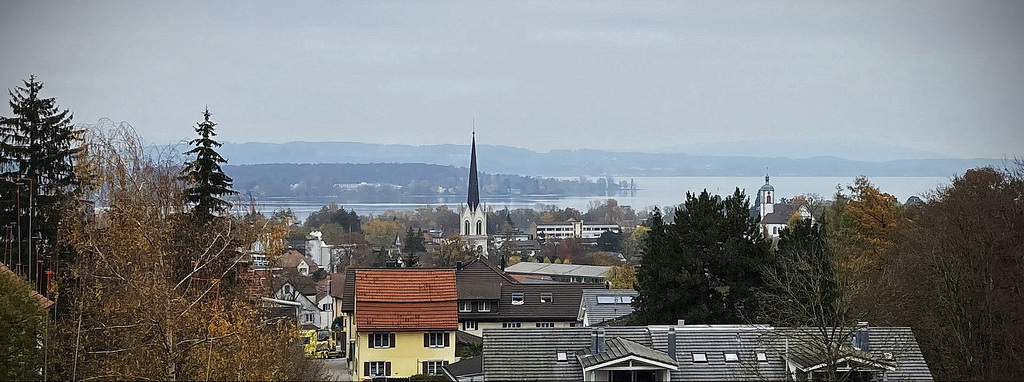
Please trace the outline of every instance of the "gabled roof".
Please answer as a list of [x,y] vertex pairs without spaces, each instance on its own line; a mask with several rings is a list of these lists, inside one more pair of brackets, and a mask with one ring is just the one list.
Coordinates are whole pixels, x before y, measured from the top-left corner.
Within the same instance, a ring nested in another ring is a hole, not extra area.
[[457,296],[455,282],[455,273],[453,269],[361,269],[355,270],[355,315],[358,331],[409,331],[432,330],[454,330],[458,328],[457,309]]
[[306,262],[309,267],[310,274],[318,269],[317,263],[295,250],[289,250],[278,258],[277,262],[277,266],[287,269],[295,268],[302,262]]
[[[484,329],[483,366],[485,380],[522,380],[567,381],[581,380],[583,368],[573,355],[590,346],[592,328],[522,328],[520,329]],[[645,327],[608,327],[605,336],[624,338],[644,346],[650,346],[650,335]],[[566,353],[567,361],[558,361],[557,353]]]
[[663,352],[652,349],[649,347],[627,339],[618,337],[614,337],[605,340],[606,350],[596,354],[592,354],[589,347],[577,353],[581,365],[585,370],[590,368],[597,367],[628,358],[637,358],[662,367],[673,370],[677,369],[676,361]]
[[773,212],[766,215],[761,221],[762,224],[787,224],[793,213],[796,209],[796,207],[788,204],[775,204],[773,207]]
[[455,301],[457,297],[455,282],[455,273],[453,269],[401,268],[403,269],[356,269],[356,296],[357,304],[366,301],[391,302],[418,302]]
[[300,294],[308,296],[314,296],[318,293],[317,286],[310,276],[304,276],[291,273],[280,275],[275,275],[273,281],[273,287],[274,291],[278,290],[286,283],[290,283],[296,292],[297,290]]
[[630,302],[623,302],[622,297],[628,297],[635,298],[639,295],[637,291],[630,289],[585,289],[583,292],[578,318],[583,321],[586,312],[586,322],[582,322],[584,326],[591,326],[633,313],[633,308]]
[[479,299],[496,300],[500,298],[501,286],[516,283],[518,282],[513,278],[486,261],[481,259],[475,259],[464,265],[462,269],[456,270],[456,279],[458,299],[463,300]]
[[538,274],[542,275],[569,276],[596,277],[605,278],[611,267],[587,265],[565,264],[539,263],[527,262],[520,262],[509,266],[504,270],[508,273]]

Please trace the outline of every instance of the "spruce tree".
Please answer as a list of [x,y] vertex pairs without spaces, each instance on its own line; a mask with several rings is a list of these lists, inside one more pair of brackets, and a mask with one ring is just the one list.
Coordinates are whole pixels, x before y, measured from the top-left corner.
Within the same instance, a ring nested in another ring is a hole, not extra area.
[[229,202],[219,197],[238,193],[232,189],[233,180],[222,171],[221,164],[228,162],[214,149],[223,145],[211,138],[216,135],[214,128],[216,124],[210,121],[211,114],[207,108],[204,112],[204,121],[198,123],[195,130],[200,137],[188,142],[195,147],[187,152],[188,155],[195,154],[195,160],[185,163],[182,179],[186,181],[188,185],[185,191],[186,201],[193,204],[192,214],[201,222],[208,222],[217,214],[225,212],[233,205]]
[[[24,86],[9,91],[12,117],[0,117],[0,180],[0,223],[14,223],[21,229],[20,242],[29,265],[40,257],[36,249],[49,250],[56,242],[58,224],[65,204],[74,200],[78,185],[74,164],[80,145],[79,133],[72,124],[72,114],[66,109],[60,110],[54,98],[40,98],[40,92],[44,85],[31,75],[28,81],[23,81]],[[34,278],[36,270],[27,269],[29,278]],[[30,244],[29,237],[37,237]]]

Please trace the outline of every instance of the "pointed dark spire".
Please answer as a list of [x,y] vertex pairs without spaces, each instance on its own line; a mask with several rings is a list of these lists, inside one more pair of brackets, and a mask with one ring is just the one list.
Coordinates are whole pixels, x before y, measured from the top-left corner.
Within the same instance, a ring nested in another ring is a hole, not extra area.
[[766,184],[769,184],[769,178],[770,180],[768,169],[768,167],[766,167],[766,173],[765,180]]
[[469,179],[467,203],[470,210],[475,210],[479,204],[479,189],[477,171],[477,166],[475,142],[475,130],[473,133],[471,155],[471,160],[469,172]]

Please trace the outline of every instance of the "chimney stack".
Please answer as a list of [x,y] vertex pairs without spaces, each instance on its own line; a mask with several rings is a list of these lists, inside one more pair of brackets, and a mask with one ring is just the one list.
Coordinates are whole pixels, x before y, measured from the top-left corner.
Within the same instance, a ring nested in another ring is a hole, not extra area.
[[605,351],[606,347],[605,338],[605,331],[603,328],[599,328],[597,331],[596,343],[597,353],[601,353]]
[[591,341],[590,350],[591,354],[597,354],[598,352],[598,331],[596,330],[592,330],[591,335]]
[[677,342],[676,329],[674,326],[669,327],[667,342],[667,355],[674,360],[676,360],[676,346]]

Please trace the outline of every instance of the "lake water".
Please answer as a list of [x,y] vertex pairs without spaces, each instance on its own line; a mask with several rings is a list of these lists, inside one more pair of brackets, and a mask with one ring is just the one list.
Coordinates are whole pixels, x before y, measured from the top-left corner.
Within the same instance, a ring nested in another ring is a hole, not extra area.
[[[738,186],[751,198],[764,183],[763,177],[618,177],[616,181],[633,179],[638,190],[597,196],[571,196],[567,197],[535,195],[496,198],[482,197],[482,202],[496,209],[541,208],[546,205],[554,205],[560,208],[571,207],[585,212],[591,202],[614,198],[622,205],[632,206],[637,211],[655,206],[661,207],[677,205],[683,202],[687,191],[698,193],[705,189],[713,194],[728,195]],[[424,206],[448,205],[452,210],[457,210],[459,203],[465,203],[465,196],[456,198],[419,197],[406,199],[402,202],[386,203],[351,203],[335,198],[300,199],[296,198],[268,198],[257,200],[258,209],[267,214],[277,209],[291,208],[298,218],[303,220],[312,212],[316,211],[333,200],[347,210],[353,210],[361,216],[381,214],[389,210],[400,211],[412,210]],[[789,198],[803,194],[815,194],[830,200],[838,187],[852,184],[854,178],[838,177],[771,177],[778,198]],[[869,179],[880,190],[894,195],[902,204],[911,196],[920,196],[941,186],[950,184],[950,179],[941,177],[878,177]]]

